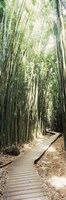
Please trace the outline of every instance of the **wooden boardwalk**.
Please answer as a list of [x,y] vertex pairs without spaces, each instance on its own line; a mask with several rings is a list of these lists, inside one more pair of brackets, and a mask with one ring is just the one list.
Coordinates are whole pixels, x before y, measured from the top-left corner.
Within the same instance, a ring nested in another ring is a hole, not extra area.
[[40,144],[39,144],[30,151],[26,153],[23,157],[20,157],[16,160],[10,165],[7,180],[6,185],[3,196],[3,200],[48,200],[48,197],[43,195],[45,194],[43,192],[44,190],[42,186],[42,183],[39,176],[36,168],[34,164],[34,162],[36,162],[46,150],[50,145],[59,135],[60,134],[56,134],[56,135],[50,137],[50,139],[46,140],[45,141],[41,140]]

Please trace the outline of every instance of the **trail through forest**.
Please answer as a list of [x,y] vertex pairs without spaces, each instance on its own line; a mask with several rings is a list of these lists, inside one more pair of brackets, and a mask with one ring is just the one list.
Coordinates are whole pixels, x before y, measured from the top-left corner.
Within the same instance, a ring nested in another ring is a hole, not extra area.
[[35,137],[40,133],[44,134],[47,127],[58,132],[64,132],[64,147],[66,144],[66,102],[65,104],[66,96],[66,60],[65,56],[66,48],[66,38],[65,34],[66,28],[66,20],[65,3],[63,4],[61,0],[41,0],[28,0],[20,1],[15,0],[6,1],[8,0],[3,0],[0,4],[1,17],[0,22],[0,134],[0,149],[5,146],[13,144],[23,143],[27,141],[31,140]]
[[[47,151],[43,156],[38,162],[36,166],[43,183],[45,190],[44,190],[48,196],[49,199],[53,200],[61,200],[66,198],[66,190],[65,192],[66,184],[66,152],[63,150],[66,149],[66,0],[18,0],[1,0],[0,3],[0,196],[2,197],[5,185],[7,179],[8,169],[13,160],[16,160],[16,156],[3,155],[2,150],[5,150],[5,148],[13,148],[13,146],[19,150],[20,150],[20,154],[17,158],[25,153],[31,149],[36,145],[38,140],[33,140],[41,134],[42,136],[46,134],[46,128],[58,132],[62,132],[63,134]],[[47,135],[44,137],[45,141],[46,146],[47,138],[50,143],[50,137],[51,136]],[[60,186],[57,189],[57,183]],[[36,159],[38,155],[38,151],[36,157]],[[41,150],[41,144],[40,147]]]
[[[47,195],[49,200],[52,199],[56,200],[63,199],[66,195],[66,191],[65,189],[66,185],[65,178],[64,178],[66,175],[66,154],[63,147],[63,137],[59,137],[61,138],[57,139],[53,145],[52,144],[42,158],[38,161],[37,166],[38,171],[42,181],[42,184],[44,188],[44,194],[46,197]],[[35,141],[35,142],[29,145],[26,146],[28,147],[27,150],[28,150],[35,146],[37,141]],[[44,136],[43,139],[45,142],[46,143],[50,136],[48,135],[49,136]],[[3,168],[3,172],[6,172],[7,174],[8,168],[5,168],[5,171]],[[24,147],[23,152],[23,153],[27,151],[26,150]],[[38,144],[39,143],[41,143],[39,138],[38,140]],[[53,183],[50,181],[51,179],[53,182]],[[2,187],[3,185],[3,180],[2,182]],[[14,157],[10,158],[13,159],[13,158]],[[6,179],[2,179],[5,180],[6,180]],[[4,178],[4,176],[2,177]],[[54,184],[56,185],[53,185]],[[55,188],[56,187],[58,188]]]

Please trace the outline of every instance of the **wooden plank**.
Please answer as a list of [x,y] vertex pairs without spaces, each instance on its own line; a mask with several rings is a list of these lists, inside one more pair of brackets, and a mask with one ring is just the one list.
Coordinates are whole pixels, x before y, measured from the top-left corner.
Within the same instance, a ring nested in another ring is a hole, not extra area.
[[12,192],[15,191],[13,192],[18,191],[22,191],[20,190],[24,191],[27,190],[25,191],[29,190],[38,189],[42,189],[42,186],[37,184],[33,184],[35,185],[32,185],[28,186],[30,185],[23,186],[21,185],[20,187],[20,185],[16,187],[14,186],[15,187],[11,187],[4,191],[6,192],[4,194],[8,192]]
[[26,194],[21,195],[23,194],[18,195],[18,193],[16,196],[12,196],[8,195],[10,196],[6,195],[5,197],[5,195],[3,196],[5,200],[19,200],[20,198],[25,199],[34,198],[39,197],[37,198],[42,197],[43,197],[43,196],[42,192],[38,193],[34,193]]
[[39,160],[46,151],[55,140],[56,142],[56,139],[62,134],[56,133],[56,135],[50,136],[50,138],[48,140],[44,141],[41,142],[39,146],[39,150],[37,146],[35,149],[35,153],[36,152],[34,156],[34,164]]
[[11,199],[7,198],[9,199],[5,198],[4,200],[47,200],[49,199],[45,196],[46,197],[33,197],[35,198],[31,197],[29,199],[28,195],[26,199],[23,197],[18,197],[18,199],[10,198]]
[[[22,157],[13,163],[9,169],[8,177],[5,190],[3,195],[3,199],[6,200],[38,200],[45,200],[49,198],[45,197],[44,197],[42,185],[40,178],[35,167],[33,163],[34,163],[36,159],[38,160],[41,156],[55,140],[58,138],[59,134],[57,134],[52,136],[46,141],[41,141],[41,143],[31,151],[28,154],[27,152],[27,156],[23,156],[25,157],[23,158]],[[22,160],[22,158],[23,159],[23,163]]]
[[31,181],[37,181],[35,180],[39,181],[39,177],[37,176],[28,177],[30,176],[26,177],[20,177],[17,179],[8,179],[7,181],[8,185],[9,183],[13,183],[17,181],[18,182],[25,182],[26,180],[27,183]]
[[7,195],[7,197],[11,196],[9,197],[21,195],[26,195],[30,194],[39,193],[37,194],[43,193],[43,187],[42,189],[40,188],[34,188],[31,190],[32,189],[27,190],[23,189],[25,190],[20,189],[22,190],[12,191],[9,192],[7,189],[7,192],[4,193],[5,198]]
[[22,178],[27,179],[29,178],[27,177],[31,178],[31,177],[35,178],[37,175],[36,173],[36,176],[32,174],[29,175],[29,174],[24,175],[26,174],[19,176],[15,175],[17,176],[14,176],[8,177],[8,181],[14,180],[14,178],[17,182],[19,178],[20,179],[24,179]]

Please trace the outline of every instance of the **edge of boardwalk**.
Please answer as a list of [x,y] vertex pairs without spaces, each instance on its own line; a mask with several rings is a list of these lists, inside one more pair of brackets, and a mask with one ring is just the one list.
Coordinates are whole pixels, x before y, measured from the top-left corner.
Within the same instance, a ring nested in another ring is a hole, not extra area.
[[[46,151],[57,139],[59,137],[63,134],[59,133],[48,131],[50,133],[54,135],[50,136],[49,140],[48,138],[47,141],[43,141],[42,144],[42,148],[43,149],[39,150],[39,146],[38,144],[38,149],[39,151],[34,160],[34,164],[36,164],[36,163],[43,155]],[[44,148],[43,146],[44,143]],[[45,144],[46,142],[46,146]]]

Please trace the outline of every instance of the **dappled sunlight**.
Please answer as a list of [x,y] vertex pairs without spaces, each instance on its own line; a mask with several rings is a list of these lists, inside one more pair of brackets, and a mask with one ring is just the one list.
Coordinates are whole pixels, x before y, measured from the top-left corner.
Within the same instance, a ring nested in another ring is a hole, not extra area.
[[[65,53],[66,47],[65,43],[66,37],[66,16],[65,5],[66,4],[62,5],[65,0],[54,1],[46,0],[5,0],[1,0],[0,3],[0,79],[1,77],[0,84],[0,155],[0,168],[2,168],[2,177],[6,170],[8,176],[8,167],[5,166],[12,163],[12,154],[14,158],[20,154],[20,158],[16,161],[17,165],[14,163],[9,168],[10,172],[9,176],[11,176],[11,172],[13,172],[13,177],[11,177],[11,183],[7,181],[7,188],[5,192],[1,192],[2,189],[4,189],[3,184],[6,183],[6,176],[2,180],[1,174],[0,189],[0,197],[4,194],[4,198],[9,199],[9,195],[11,195],[11,200],[14,196],[14,199],[22,198],[22,194],[24,199],[36,199],[43,198],[44,192],[50,198],[48,199],[62,200],[61,196],[63,190],[63,196],[66,188],[66,154],[64,150],[64,146],[66,146],[66,139],[64,130],[65,120],[63,113],[66,113],[66,104],[65,100],[66,88],[66,64]],[[36,164],[38,169],[38,173],[35,168],[36,175],[35,176],[34,170],[35,166],[33,165]],[[60,193],[58,198],[55,196],[57,192]],[[2,156],[3,158],[3,167],[2,164]],[[63,135],[59,134],[63,131]],[[14,179],[17,178],[18,182]],[[62,136],[61,140],[59,136]],[[20,159],[24,159],[19,162]],[[14,171],[12,168],[14,165]],[[15,185],[15,191],[13,186]],[[56,141],[58,137],[58,142]],[[6,157],[9,155],[11,157]],[[39,177],[37,175],[39,173]],[[44,190],[42,189],[44,186]]]
[[48,181],[51,185],[57,189],[63,188],[64,190],[66,186],[66,177],[60,176],[51,176],[53,177],[48,180]]
[[51,146],[50,148],[49,146],[48,152],[56,152],[56,149],[55,148]]
[[29,146],[29,142],[28,144],[24,144],[24,148],[27,149],[31,149],[31,146]]
[[46,54],[47,53],[50,51],[52,51],[52,48],[53,50],[56,45],[55,37],[52,35],[50,35],[47,42],[45,50]]

